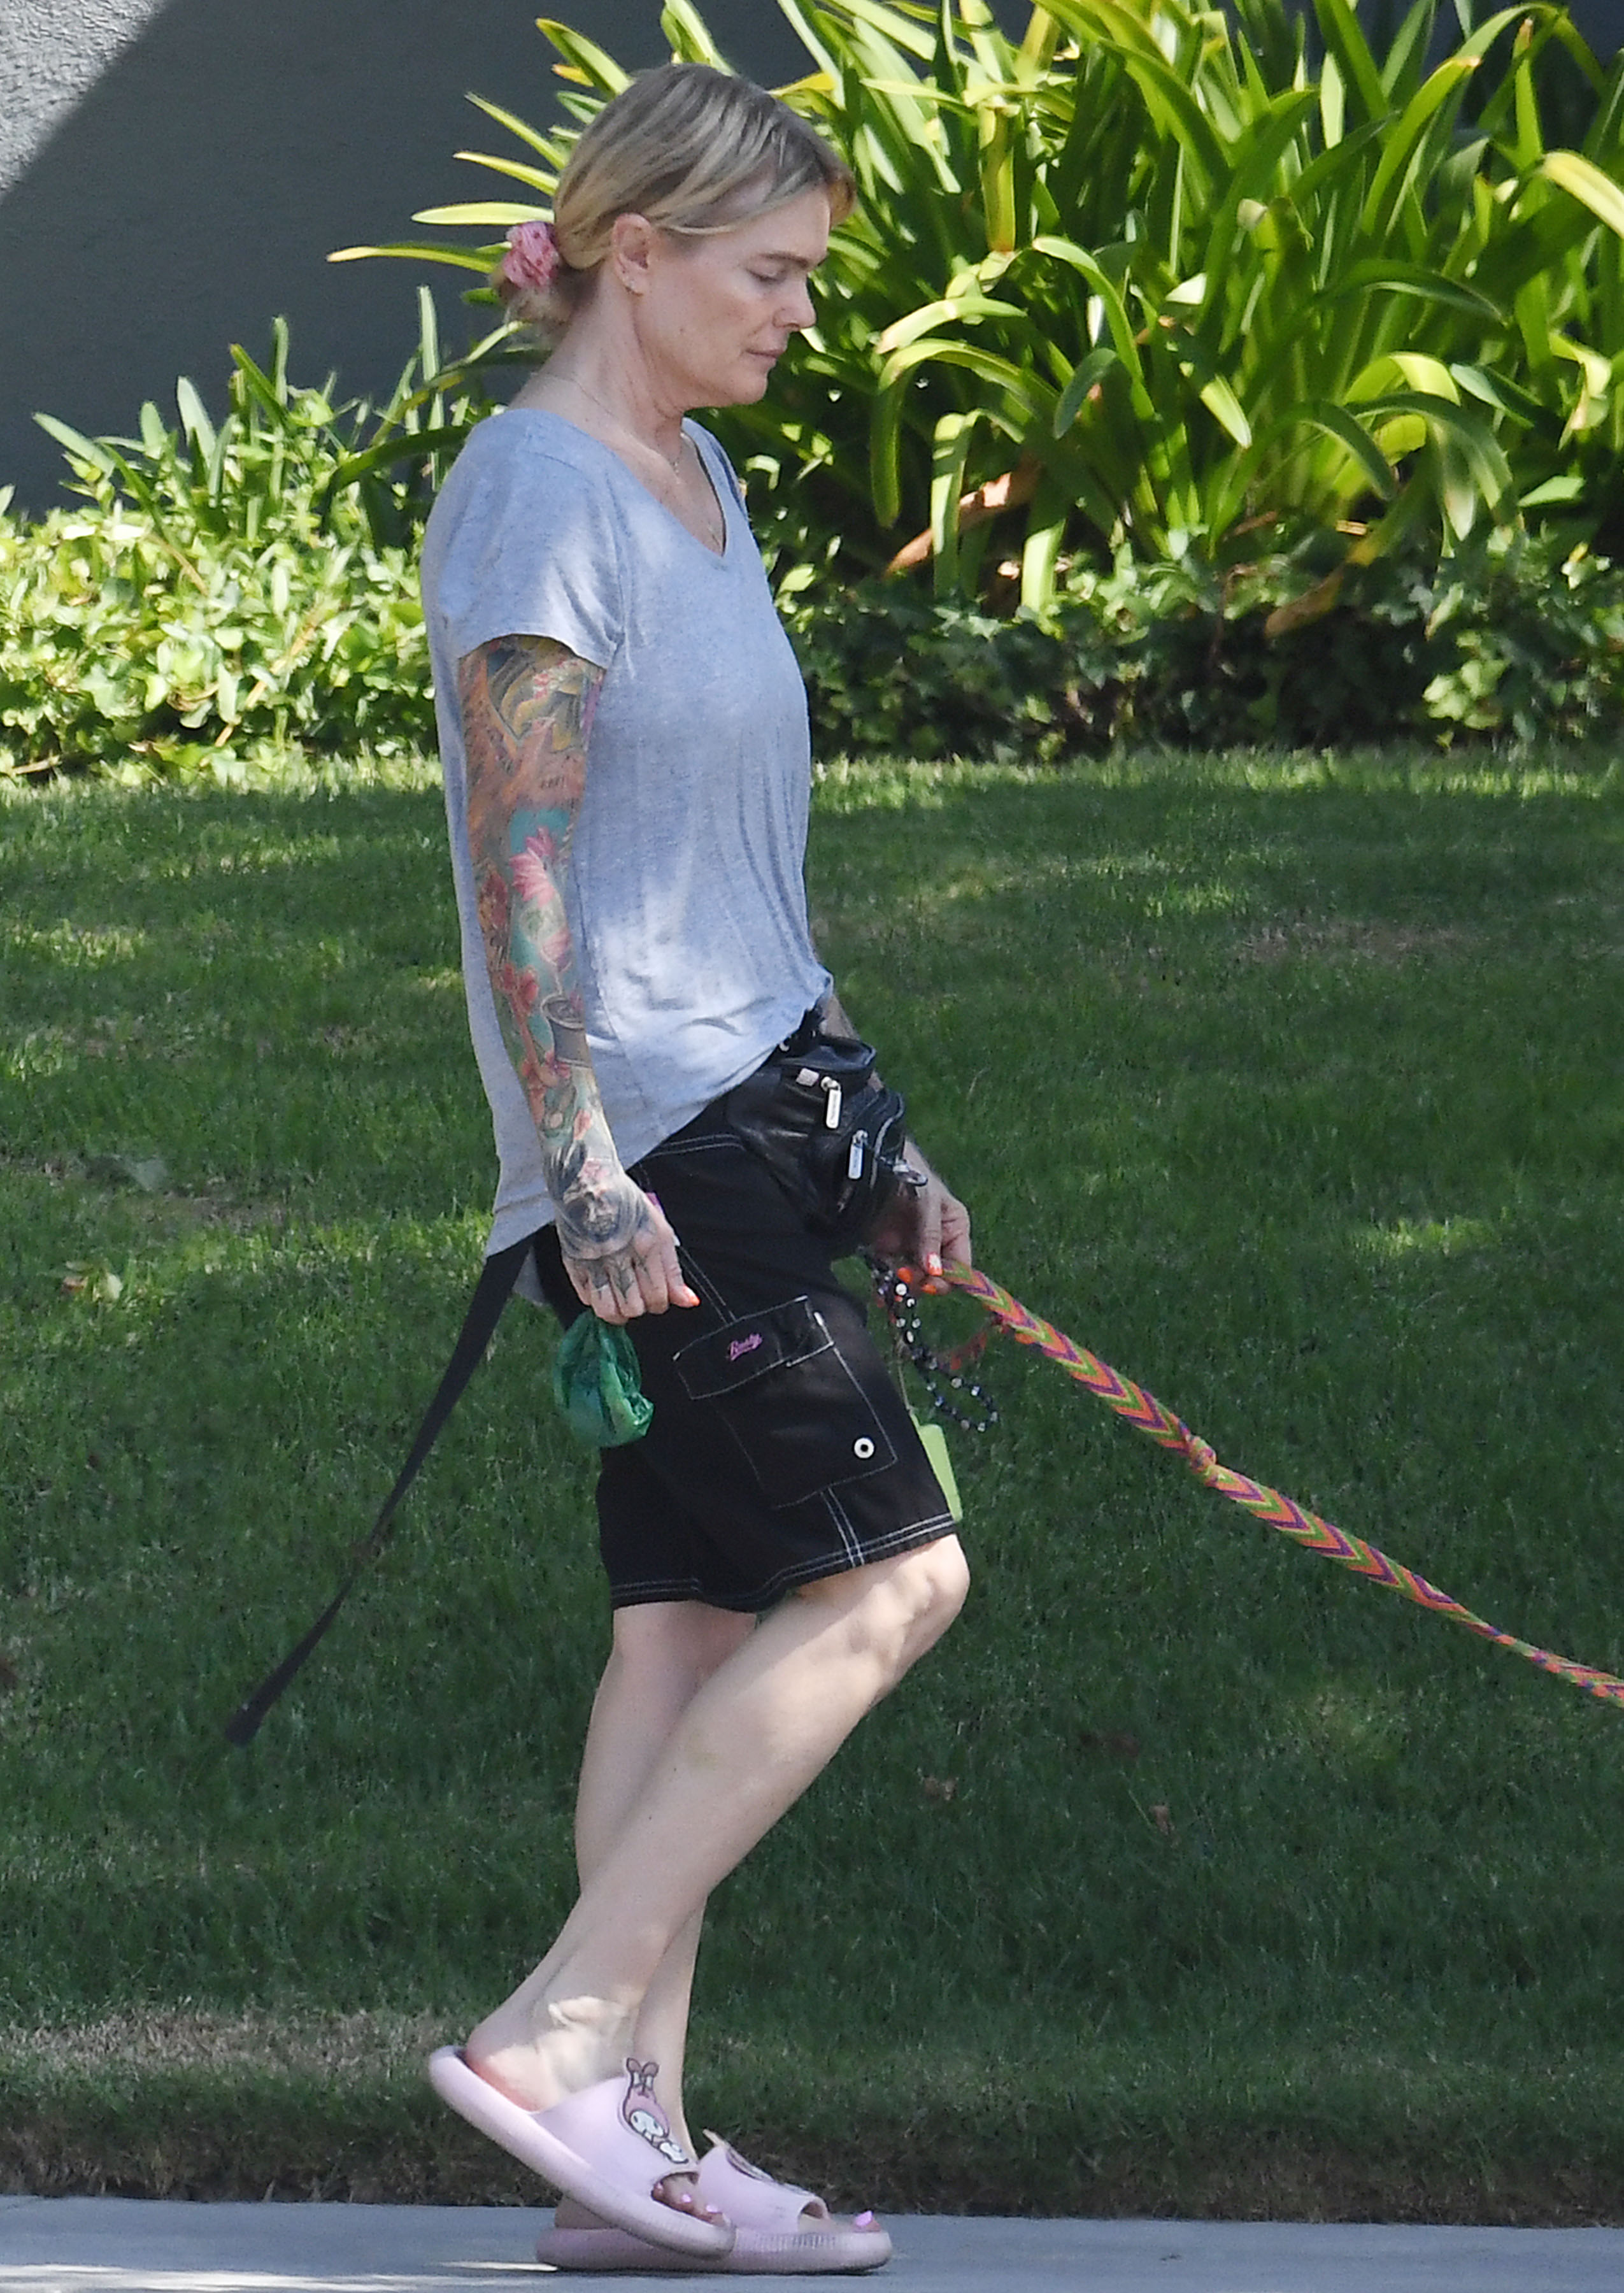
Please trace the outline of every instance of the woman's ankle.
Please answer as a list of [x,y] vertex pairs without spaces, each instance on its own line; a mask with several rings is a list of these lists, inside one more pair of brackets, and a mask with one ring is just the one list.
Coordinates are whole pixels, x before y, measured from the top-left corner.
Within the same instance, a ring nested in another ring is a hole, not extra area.
[[625,2061],[635,2030],[636,2008],[601,1998],[578,1997],[505,2004],[471,2032],[463,2050],[470,2067],[522,2108],[543,2111],[570,2094],[616,2073]]

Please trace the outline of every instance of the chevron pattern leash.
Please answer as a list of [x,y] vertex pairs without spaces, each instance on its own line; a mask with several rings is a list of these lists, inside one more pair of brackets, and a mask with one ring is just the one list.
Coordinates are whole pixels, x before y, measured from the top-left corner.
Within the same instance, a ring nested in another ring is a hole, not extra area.
[[1118,1414],[1158,1445],[1183,1456],[1198,1480],[1308,1549],[1454,1623],[1610,1704],[1624,1706],[1624,1679],[1569,1659],[1507,1633],[1470,1611],[1426,1579],[1278,1492],[1219,1462],[1212,1448],[1159,1401],[1039,1317],[980,1270],[949,1266],[922,1284],[917,1273],[899,1276],[905,1286],[956,1290],[978,1302],[1014,1340],[1044,1354]]

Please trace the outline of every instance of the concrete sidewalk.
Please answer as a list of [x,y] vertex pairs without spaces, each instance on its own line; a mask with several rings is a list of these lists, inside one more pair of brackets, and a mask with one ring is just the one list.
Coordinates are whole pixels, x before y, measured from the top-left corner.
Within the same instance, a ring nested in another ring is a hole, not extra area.
[[[1543,2231],[1126,2221],[1097,2222],[903,2216],[890,2220],[897,2257],[872,2282],[905,2293],[1620,2293],[1624,2286],[1624,2229]],[[456,2293],[482,2286],[514,2293],[515,2282],[552,2277],[532,2260],[534,2238],[548,2216],[539,2210],[280,2204],[196,2204],[114,2200],[0,2198],[0,2293]],[[619,2276],[610,2281],[632,2289],[671,2284],[670,2276]],[[687,2282],[712,2287],[730,2281],[709,2273],[685,2274]]]

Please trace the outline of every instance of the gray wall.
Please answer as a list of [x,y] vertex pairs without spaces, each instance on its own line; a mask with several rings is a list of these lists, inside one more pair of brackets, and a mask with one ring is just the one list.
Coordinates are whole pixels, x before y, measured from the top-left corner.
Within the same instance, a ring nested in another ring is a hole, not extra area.
[[[332,269],[324,259],[334,245],[409,236],[413,208],[484,192],[493,182],[452,159],[456,148],[507,149],[505,136],[461,100],[472,88],[533,119],[550,111],[552,50],[533,27],[538,0],[0,0],[0,484],[15,482],[20,503],[44,507],[64,471],[59,451],[29,418],[37,407],[93,433],[128,432],[144,398],[170,407],[174,377],[183,371],[217,404],[232,341],[263,355],[273,314],[290,318],[295,378],[318,382],[334,366],[350,391],[387,387],[416,338],[415,288],[419,277],[433,282],[447,341],[464,339],[457,273],[376,262]],[[771,84],[804,68],[804,54],[772,0],[701,0],[701,12],[735,64]],[[660,59],[659,0],[553,0],[554,11],[631,65]],[[1574,0],[1573,12],[1599,46],[1624,39],[1624,0]],[[1000,15],[1022,24],[1025,0],[998,0]]]
[[[20,502],[45,506],[64,471],[60,450],[30,419],[40,408],[90,433],[128,433],[145,397],[172,409],[174,377],[184,371],[217,403],[233,340],[263,357],[275,313],[290,319],[295,379],[318,382],[335,366],[349,389],[386,387],[416,340],[416,282],[432,281],[447,341],[464,339],[458,273],[391,262],[327,266],[335,245],[410,237],[413,208],[494,190],[493,181],[452,159],[456,148],[511,149],[509,139],[462,100],[472,88],[533,119],[551,113],[553,51],[535,28],[537,0],[0,0],[0,483],[15,482]],[[710,0],[701,12],[736,64],[770,80],[804,68],[804,53],[770,0]],[[662,59],[658,0],[557,0],[554,12],[633,65]]]

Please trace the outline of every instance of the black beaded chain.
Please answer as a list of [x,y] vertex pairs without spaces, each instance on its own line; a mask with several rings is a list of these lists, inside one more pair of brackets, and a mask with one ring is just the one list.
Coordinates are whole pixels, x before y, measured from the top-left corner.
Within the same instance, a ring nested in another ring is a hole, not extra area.
[[[867,1260],[878,1299],[889,1323],[897,1356],[907,1360],[918,1373],[933,1408],[971,1433],[984,1434],[1000,1420],[998,1409],[981,1383],[967,1373],[971,1364],[978,1360],[993,1332],[990,1324],[965,1346],[942,1354],[925,1342],[917,1291],[904,1273]],[[980,1417],[971,1416],[957,1396],[980,1408]]]

